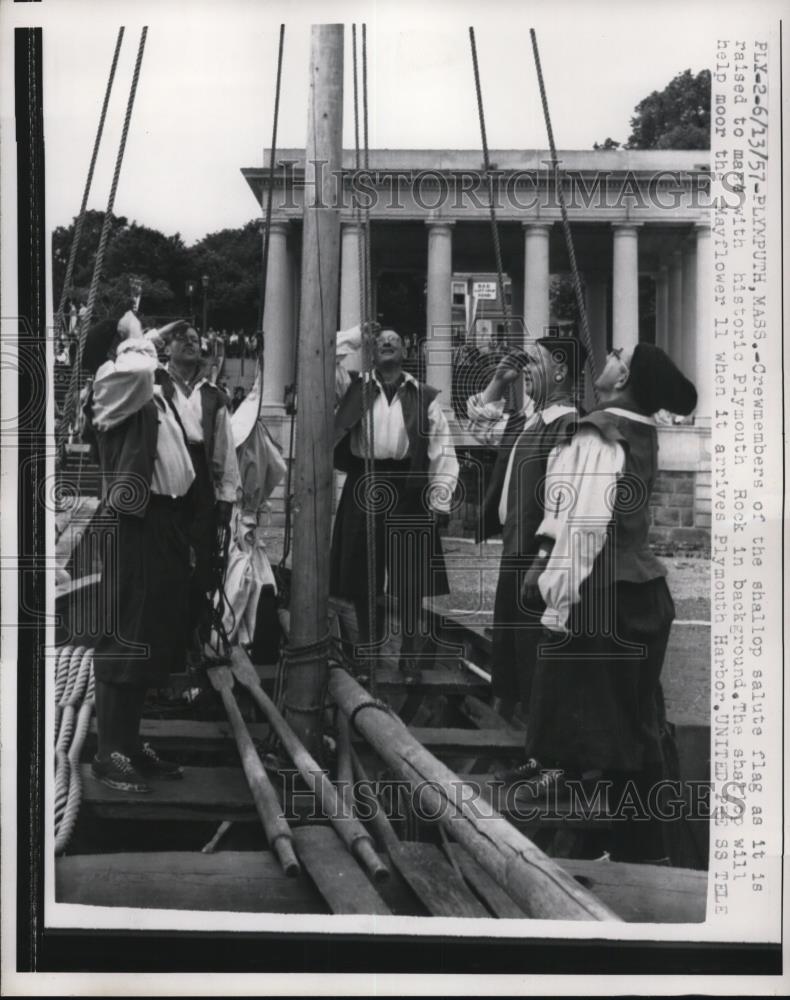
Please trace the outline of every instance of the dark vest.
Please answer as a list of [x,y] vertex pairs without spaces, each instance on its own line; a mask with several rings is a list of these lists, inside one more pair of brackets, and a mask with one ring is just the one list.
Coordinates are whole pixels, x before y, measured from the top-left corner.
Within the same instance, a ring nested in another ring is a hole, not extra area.
[[549,455],[555,446],[566,439],[576,424],[579,415],[569,412],[546,425],[541,417],[536,425],[521,433],[514,446],[516,450],[508,489],[506,522],[503,527],[503,556],[531,556],[536,554],[538,547],[536,533],[544,517],[544,498],[546,467]]
[[476,531],[476,541],[480,542],[502,533],[502,526],[499,520],[499,505],[510,453],[522,430],[526,421],[523,411],[517,411],[510,415],[497,450],[494,464],[482,504],[481,514]]
[[[201,423],[205,456],[209,468],[211,468],[215,441],[215,424],[217,411],[221,407],[228,407],[229,401],[224,393],[216,386],[206,382],[200,387],[201,399]],[[156,372],[155,379],[157,384],[161,385],[163,394],[169,402],[173,401],[176,389],[173,379],[165,369],[159,368]]]
[[[416,383],[406,380],[399,391],[399,397],[409,444],[408,460],[412,474],[421,478],[428,469],[429,422],[427,411],[440,391],[423,383]],[[335,467],[341,471],[348,472],[358,470],[361,460],[352,455],[350,448],[350,433],[359,423],[363,416],[363,382],[359,373],[350,372],[352,380],[335,413],[334,456]],[[376,394],[382,391],[375,382],[373,388]]]
[[[109,507],[117,512],[140,517],[144,515],[148,505],[157,445],[158,429],[158,415],[156,403],[151,400],[121,424],[107,431],[99,431],[93,428],[102,478],[102,499]],[[85,411],[92,409],[93,396],[90,392]]]
[[650,501],[658,469],[658,445],[656,428],[613,413],[605,408],[591,412],[581,420],[579,426],[594,425],[607,441],[619,443],[625,451],[625,463],[624,472],[619,481],[613,519],[607,543],[593,566],[591,581],[596,586],[605,586],[614,581],[643,583],[666,575],[666,569],[651,550],[648,541],[650,522]]

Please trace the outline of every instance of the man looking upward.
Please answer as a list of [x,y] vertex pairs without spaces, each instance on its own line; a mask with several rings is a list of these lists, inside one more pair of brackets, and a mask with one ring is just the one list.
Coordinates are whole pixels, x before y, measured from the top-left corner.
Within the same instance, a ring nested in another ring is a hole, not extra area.
[[625,792],[635,795],[644,813],[616,816],[609,848],[614,861],[664,861],[661,823],[649,814],[650,793],[662,777],[661,729],[663,709],[660,676],[675,609],[666,582],[666,569],[649,547],[650,501],[658,469],[658,441],[653,414],[662,408],[679,415],[690,415],[697,402],[696,389],[660,348],[640,342],[634,349],[613,349],[596,383],[602,405],[579,421],[577,433],[551,453],[547,473],[547,488],[554,498],[538,531],[541,547],[551,554],[526,582],[528,590],[537,585],[546,605],[542,622],[556,637],[541,643],[528,719],[526,752],[548,769],[539,781],[557,781],[560,773],[587,778],[601,776],[611,784],[614,804],[625,801]]
[[[524,351],[511,353],[500,361],[486,389],[466,401],[471,431],[483,444],[499,446],[491,481],[485,495],[478,541],[502,531],[503,547],[494,607],[492,688],[495,708],[507,717],[512,715],[516,702],[521,701],[523,712],[527,712],[543,604],[539,594],[526,604],[519,596],[526,571],[544,560],[536,533],[545,513],[543,481],[549,454],[558,441],[564,441],[578,416],[574,392],[587,355],[582,345],[572,337],[546,337],[530,343]],[[523,410],[506,417],[504,413],[506,388],[522,375],[527,401]]]
[[[380,330],[375,339],[372,380],[373,448],[373,483],[365,483],[365,457],[370,455],[368,416],[364,411],[363,380],[359,373],[346,371],[338,363],[336,385],[339,402],[335,416],[335,466],[347,474],[335,521],[331,558],[330,593],[353,601],[362,638],[383,639],[383,617],[377,614],[374,623],[369,621],[367,599],[371,587],[377,596],[384,592],[385,578],[389,592],[398,598],[403,638],[400,667],[408,682],[419,678],[419,638],[422,633],[422,598],[450,592],[435,515],[448,513],[458,477],[458,465],[447,422],[437,398],[439,392],[403,370],[404,347],[401,337],[393,330]],[[375,509],[376,580],[368,581],[367,566],[366,506],[369,502]],[[337,334],[337,359],[361,349],[360,327]]]
[[184,321],[170,329],[165,343],[169,359],[166,370],[159,369],[157,379],[166,398],[173,403],[182,422],[195,471],[194,512],[190,530],[190,541],[195,553],[195,567],[190,583],[189,614],[189,632],[194,642],[197,628],[203,640],[208,638],[208,609],[206,594],[212,588],[211,567],[217,540],[217,527],[229,525],[233,507],[241,485],[226,396],[208,380],[201,356],[200,338],[196,330]]

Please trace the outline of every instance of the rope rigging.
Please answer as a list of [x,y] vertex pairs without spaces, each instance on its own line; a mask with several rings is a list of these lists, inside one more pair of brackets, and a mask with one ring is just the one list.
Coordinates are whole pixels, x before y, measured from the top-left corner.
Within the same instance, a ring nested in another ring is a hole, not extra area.
[[[485,174],[488,182],[489,206],[489,216],[494,253],[498,287],[504,320],[506,340],[510,347],[511,321],[511,314],[505,293],[504,274],[498,225],[496,213],[497,181],[496,173],[492,170],[487,140],[487,136],[474,28],[470,25],[469,33],[474,75]],[[511,384],[505,390],[508,409],[517,409],[516,386]]]
[[[367,500],[365,510],[368,636],[371,692],[376,693],[376,671],[373,650],[377,636],[376,621],[377,609],[376,590],[377,572],[375,542],[375,512],[373,504],[375,469],[375,443],[373,413],[375,395],[373,383],[374,353],[370,259],[370,218],[367,203],[363,209],[356,199],[355,213],[357,220],[360,305],[360,318],[363,358],[364,470]],[[362,33],[362,162],[365,172],[369,171],[366,25],[362,24]],[[356,24],[352,28],[355,140],[355,164],[358,175],[360,170],[359,109],[357,46]]]
[[264,224],[262,253],[261,284],[258,323],[260,333],[259,354],[259,380],[258,419],[261,413],[263,390],[264,358],[264,344],[265,334],[263,325],[265,312],[266,289],[269,254],[273,194],[280,98],[285,25],[281,23],[280,27],[276,79],[272,134],[269,165],[269,184]]
[[80,243],[95,166],[101,141],[116,70],[125,30],[123,25],[119,30],[102,107],[80,208],[73,238],[56,316],[56,325],[59,330],[65,330],[65,302],[71,287],[76,258]]
[[577,264],[565,198],[559,170],[559,165],[551,121],[535,29],[530,29],[530,33],[544,117],[550,149],[552,166],[555,178],[555,186],[560,206],[562,225],[572,274],[575,295],[579,316],[583,344],[587,352],[587,359],[591,376],[592,389],[596,404],[599,400],[595,382],[597,376],[595,359],[592,347],[584,296]]
[[70,418],[76,415],[80,397],[80,379],[86,334],[90,326],[109,236],[115,199],[134,105],[148,29],[145,25],[142,29],[123,126],[108,202],[103,221],[85,313],[79,326],[78,335],[77,352],[72,369],[68,392],[65,401],[57,436],[58,451],[62,450],[68,430]]
[[505,294],[504,283],[504,273],[496,214],[496,176],[491,167],[487,138],[474,28],[470,26],[469,33],[474,75],[485,172],[488,181],[489,193],[489,214],[496,264],[498,285],[506,326],[506,333],[510,332],[510,311]]

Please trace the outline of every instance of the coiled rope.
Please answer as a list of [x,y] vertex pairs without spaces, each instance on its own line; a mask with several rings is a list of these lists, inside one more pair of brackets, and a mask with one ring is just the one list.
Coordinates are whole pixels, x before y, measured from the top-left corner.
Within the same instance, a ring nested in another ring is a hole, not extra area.
[[82,797],[82,782],[80,770],[80,758],[94,708],[93,649],[82,646],[68,647],[59,650],[55,665],[56,729],[55,754],[55,806],[54,817],[56,854],[60,854],[66,849],[76,824]]
[[584,296],[577,264],[574,246],[561,177],[542,70],[535,29],[530,29],[530,33],[544,117],[550,149],[552,166],[555,178],[555,186],[560,207],[562,224],[572,275],[575,295],[579,316],[583,343],[587,353],[587,361],[591,375],[592,389],[596,404],[599,400],[595,382],[597,376],[595,359],[592,347]]
[[65,400],[57,437],[58,451],[62,449],[68,430],[70,419],[76,415],[80,394],[80,382],[82,362],[87,331],[90,326],[109,236],[113,210],[138,83],[148,29],[145,25],[142,29],[137,55],[111,187],[100,236],[85,313],[79,326],[76,358],[72,369],[68,392]]

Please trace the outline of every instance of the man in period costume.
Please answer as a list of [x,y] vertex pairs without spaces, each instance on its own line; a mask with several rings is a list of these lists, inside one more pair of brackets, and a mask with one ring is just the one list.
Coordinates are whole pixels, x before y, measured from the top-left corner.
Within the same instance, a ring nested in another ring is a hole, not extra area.
[[186,321],[169,326],[165,339],[168,362],[166,369],[157,370],[156,380],[167,400],[175,406],[185,431],[190,454],[195,471],[194,500],[190,536],[195,562],[189,590],[189,634],[194,649],[200,649],[195,630],[203,641],[207,641],[210,630],[207,594],[212,588],[212,564],[216,553],[218,528],[229,525],[233,506],[239,495],[241,484],[230,418],[229,401],[226,395],[206,377],[205,365],[201,358],[199,334]]
[[[536,532],[544,513],[544,478],[548,456],[559,440],[564,440],[577,419],[576,388],[587,355],[582,345],[572,337],[546,337],[530,343],[524,352],[508,355],[501,361],[485,390],[466,401],[471,431],[484,444],[499,446],[493,472],[483,503],[478,539],[483,540],[501,531],[504,540],[494,607],[492,685],[495,708],[509,718],[519,700],[526,714],[544,604],[537,593],[526,603],[519,598],[524,577],[537,558],[538,542]],[[526,406],[507,417],[504,412],[506,388],[518,378],[523,368]]]
[[[347,474],[335,520],[331,552],[330,593],[353,601],[361,639],[383,640],[383,616],[377,613],[375,622],[369,622],[367,599],[371,585],[377,597],[386,589],[398,599],[403,638],[400,666],[408,681],[418,678],[423,598],[449,592],[437,520],[449,512],[458,477],[458,465],[447,422],[438,399],[438,390],[419,382],[403,369],[403,341],[394,330],[382,330],[375,336],[374,369],[372,373],[373,443],[373,483],[365,483],[365,456],[370,454],[362,377],[338,364],[335,427],[335,467]],[[376,580],[369,584],[367,571],[366,506],[370,502],[375,511]],[[361,348],[360,328],[338,333],[337,350],[338,361]]]
[[665,856],[659,820],[646,821],[650,791],[662,777],[661,731],[663,710],[660,675],[675,609],[666,584],[666,570],[649,547],[650,499],[658,468],[657,430],[652,415],[661,408],[687,416],[697,404],[696,390],[660,348],[641,343],[633,349],[612,350],[596,383],[602,405],[579,421],[577,433],[551,453],[547,471],[547,488],[554,500],[537,532],[540,556],[524,584],[527,592],[538,589],[546,605],[542,623],[550,630],[540,648],[528,715],[526,753],[546,769],[536,783],[556,781],[562,772],[581,778],[601,777],[610,783],[610,805],[631,796],[631,812],[645,821],[620,819],[612,824],[611,856],[621,861],[660,860]]
[[183,665],[189,561],[189,502],[195,474],[179,417],[154,380],[158,361],[154,345],[144,337],[136,316],[130,310],[120,321],[110,320],[96,324],[87,332],[83,364],[95,377],[85,405],[86,419],[97,448],[101,467],[103,509],[113,526],[113,543],[104,556],[101,587],[102,631],[94,650],[95,695],[98,747],[92,766],[95,778],[114,789],[139,793],[149,792],[148,777],[181,778],[180,767],[160,759],[152,747],[140,741],[139,726],[147,688],[164,686],[171,667]]

